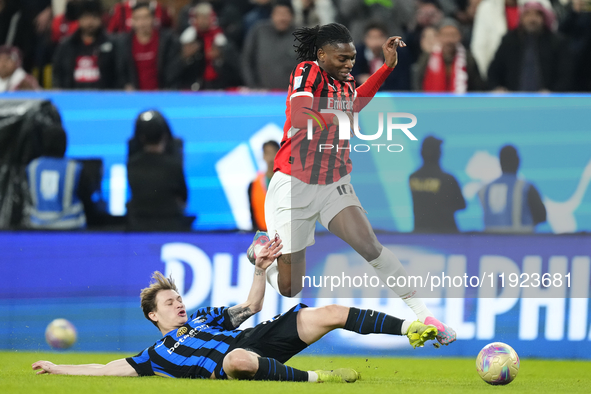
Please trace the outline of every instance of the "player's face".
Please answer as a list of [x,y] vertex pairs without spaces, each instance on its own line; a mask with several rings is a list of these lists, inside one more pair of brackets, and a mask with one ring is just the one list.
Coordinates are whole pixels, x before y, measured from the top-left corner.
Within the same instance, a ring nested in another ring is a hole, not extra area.
[[355,63],[356,53],[355,47],[352,42],[346,44],[326,45],[319,49],[318,54],[318,64],[330,75],[334,78],[340,81],[344,81],[350,77],[350,73]]
[[167,328],[171,329],[179,327],[186,323],[188,319],[184,303],[183,303],[182,298],[175,290],[161,290],[156,297],[156,303],[157,307],[156,311],[152,312],[158,323],[161,328]]

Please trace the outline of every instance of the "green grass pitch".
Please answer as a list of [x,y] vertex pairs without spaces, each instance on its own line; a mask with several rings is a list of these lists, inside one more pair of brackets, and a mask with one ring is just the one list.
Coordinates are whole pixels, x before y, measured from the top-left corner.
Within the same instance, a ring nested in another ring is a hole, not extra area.
[[28,394],[81,393],[86,394],[101,393],[125,394],[132,393],[151,394],[180,393],[185,392],[237,394],[285,393],[355,394],[364,393],[416,393],[420,394],[435,393],[510,393],[591,393],[591,362],[575,361],[521,360],[521,368],[516,380],[507,386],[489,386],[480,379],[475,370],[474,359],[462,358],[403,358],[308,356],[298,356],[286,363],[294,367],[307,370],[351,367],[361,372],[362,379],[354,384],[322,384],[277,382],[221,381],[178,379],[169,379],[157,377],[136,378],[35,375],[30,366],[36,360],[47,360],[60,364],[104,363],[127,356],[122,354],[53,352],[47,353],[19,352],[0,352],[0,393],[6,394],[19,393]]

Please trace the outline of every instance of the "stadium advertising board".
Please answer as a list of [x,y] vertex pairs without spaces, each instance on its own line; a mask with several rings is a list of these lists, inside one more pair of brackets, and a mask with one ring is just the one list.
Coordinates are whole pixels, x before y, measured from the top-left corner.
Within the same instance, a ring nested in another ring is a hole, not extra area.
[[[482,210],[477,191],[502,174],[497,154],[503,145],[512,144],[517,147],[521,161],[518,175],[537,186],[548,213],[548,222],[537,226],[537,232],[569,233],[591,230],[591,140],[589,131],[591,99],[590,95],[470,95],[460,96],[400,94],[394,96],[378,95],[357,119],[359,135],[351,139],[353,168],[352,183],[361,202],[366,207],[382,207],[367,210],[370,221],[377,230],[409,232],[413,229],[412,201],[408,176],[422,165],[420,154],[421,141],[431,134],[443,139],[441,164],[443,169],[457,178],[468,206],[457,213],[456,218],[460,231],[481,231],[483,227]],[[9,98],[36,97],[50,98],[60,110],[69,139],[68,156],[78,158],[101,157],[104,163],[103,195],[112,214],[123,215],[129,194],[126,178],[127,140],[132,137],[134,120],[142,110],[158,108],[169,120],[173,133],[184,140],[184,160],[189,192],[187,213],[199,216],[193,226],[199,230],[252,229],[247,193],[248,187],[259,171],[266,171],[261,145],[268,140],[281,140],[285,118],[285,93],[239,95],[222,93],[189,94],[183,93],[84,93],[43,92],[13,94]],[[382,113],[384,141],[366,141],[361,137],[374,138],[380,119],[378,113]],[[405,131],[416,137],[417,141],[410,140]],[[404,119],[401,112],[413,116]]]
[[[7,232],[0,237],[0,274],[6,279],[0,290],[0,349],[47,349],[43,334],[46,325],[55,318],[66,318],[77,327],[79,339],[73,350],[136,352],[155,342],[160,335],[144,317],[139,306],[139,290],[147,285],[152,272],[157,270],[175,277],[189,312],[200,306],[233,305],[246,299],[254,270],[244,253],[252,238],[252,234],[152,234]],[[484,345],[495,340],[509,343],[522,357],[589,358],[588,347],[591,340],[591,309],[589,303],[589,290],[591,279],[591,247],[587,236],[523,236],[378,234],[380,241],[396,253],[411,275],[427,278],[420,289],[428,306],[437,316],[457,330],[458,342],[441,349],[426,348],[413,351],[404,338],[373,335],[360,337],[341,329],[307,350],[313,353],[440,356],[475,356]],[[299,299],[282,298],[269,286],[263,311],[242,326],[249,327],[287,309],[299,301],[314,306],[336,303],[387,312],[405,318],[414,319],[414,314],[391,291],[372,281],[368,266],[346,244],[330,235],[317,235],[315,244],[307,253],[309,281]],[[346,276],[351,276],[351,285],[338,284],[331,275],[346,283]]]

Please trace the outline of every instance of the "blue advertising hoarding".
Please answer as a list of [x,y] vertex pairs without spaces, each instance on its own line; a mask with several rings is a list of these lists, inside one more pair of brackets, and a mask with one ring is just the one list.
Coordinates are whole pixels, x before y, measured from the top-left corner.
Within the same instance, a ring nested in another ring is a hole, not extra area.
[[[389,154],[375,151],[350,153],[353,163],[352,183],[374,227],[388,231],[413,231],[412,201],[407,178],[421,165],[420,141],[430,134],[444,139],[442,167],[458,179],[468,206],[456,214],[459,230],[464,231],[483,230],[482,211],[477,195],[479,189],[500,175],[498,151],[505,144],[515,144],[522,160],[519,174],[537,187],[548,210],[548,222],[538,226],[537,232],[571,233],[591,230],[591,95],[520,95],[516,96],[472,95],[458,96],[405,94],[377,96],[391,111],[414,114],[418,122],[411,130],[419,141],[410,141],[399,133],[392,142],[404,145],[403,151]],[[271,139],[280,140],[285,119],[285,93],[234,94],[230,93],[82,93],[44,92],[4,95],[0,98],[50,98],[59,109],[69,136],[68,157],[101,157],[105,165],[103,192],[113,214],[120,215],[125,212],[125,203],[129,196],[125,168],[128,139],[132,136],[134,121],[140,111],[152,108],[160,109],[169,120],[174,133],[185,141],[185,168],[189,189],[188,214],[198,214],[195,230],[251,229],[246,187],[258,172],[267,169],[262,157],[262,144]],[[361,118],[362,132],[371,133],[372,127]]]
[[[253,234],[149,234],[5,232],[0,235],[0,276],[4,278],[0,293],[0,349],[31,350],[47,350],[43,335],[46,325],[55,318],[67,318],[78,328],[79,340],[73,349],[81,351],[120,351],[134,354],[159,339],[159,332],[144,317],[139,305],[139,291],[147,286],[152,272],[157,270],[175,277],[189,312],[203,306],[233,305],[245,300],[252,280],[253,268],[246,258],[245,252]],[[458,341],[450,347],[411,350],[405,338],[379,335],[360,336],[343,330],[335,331],[306,351],[316,353],[373,355],[474,356],[487,343],[497,341],[509,343],[523,357],[590,359],[591,313],[589,294],[591,279],[591,243],[588,236],[522,236],[378,234],[379,240],[396,254],[411,273],[428,272],[434,276],[462,277],[487,279],[494,273],[496,291],[487,293],[486,287],[458,285],[426,292],[436,284],[431,277],[423,287],[425,302],[436,316],[457,329]],[[409,319],[415,318],[409,308],[386,288],[355,286],[335,290],[328,285],[306,285],[300,299],[282,298],[269,286],[263,311],[245,323],[243,329],[270,318],[300,301],[310,306],[319,306],[334,303],[372,309]],[[311,276],[333,275],[335,265],[351,276],[361,275],[366,264],[343,242],[328,234],[319,234],[307,254],[307,274]],[[530,280],[524,281],[524,272],[531,278],[535,273],[551,275],[552,281],[537,286]],[[506,275],[502,284],[498,279],[501,272]],[[512,282],[511,274],[517,275],[517,280]]]

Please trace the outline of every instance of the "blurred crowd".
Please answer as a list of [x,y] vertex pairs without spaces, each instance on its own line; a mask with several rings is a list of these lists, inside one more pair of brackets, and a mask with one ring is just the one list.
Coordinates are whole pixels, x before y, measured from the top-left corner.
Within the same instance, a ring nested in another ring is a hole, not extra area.
[[506,91],[540,92],[591,91],[591,1],[585,0],[158,0],[0,0],[0,91],[51,89],[187,90],[287,90],[290,74],[297,63],[292,33],[297,27],[339,22],[351,30],[357,49],[357,57],[353,73],[360,84],[383,64],[382,45],[390,35],[401,35],[409,46],[400,50],[398,68],[383,85],[382,90],[435,92]]

